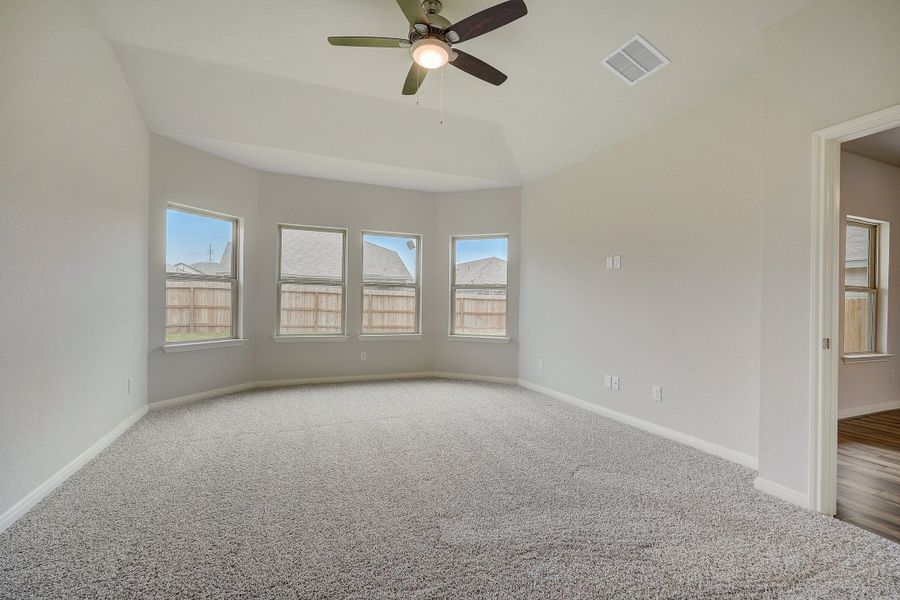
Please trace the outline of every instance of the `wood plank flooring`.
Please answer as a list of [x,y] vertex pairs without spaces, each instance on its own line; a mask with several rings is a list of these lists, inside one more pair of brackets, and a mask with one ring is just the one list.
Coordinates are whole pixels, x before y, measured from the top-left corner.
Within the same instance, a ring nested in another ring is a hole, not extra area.
[[900,409],[838,421],[838,457],[837,518],[877,533],[900,544]]

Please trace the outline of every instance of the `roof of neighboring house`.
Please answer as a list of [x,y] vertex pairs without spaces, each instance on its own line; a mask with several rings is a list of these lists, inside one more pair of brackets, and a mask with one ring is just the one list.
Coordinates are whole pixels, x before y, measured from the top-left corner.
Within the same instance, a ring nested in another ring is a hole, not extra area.
[[[329,232],[303,230],[294,230],[282,239],[282,277],[301,277],[331,279],[342,279],[342,237]],[[415,279],[405,265],[397,252],[369,242],[364,242],[364,271],[368,281],[413,282]]]
[[490,257],[482,259],[458,264],[456,268],[456,283],[462,285],[477,285],[481,284],[494,285],[505,285],[507,282],[507,261],[496,257]]
[[865,262],[869,259],[869,229],[851,226],[847,227],[846,240],[846,252],[845,261],[848,263],[858,263],[854,266],[865,266]]
[[184,263],[180,263],[172,264],[166,263],[166,273],[202,274],[202,272],[190,265]]
[[383,281],[411,283],[416,280],[409,271],[397,252],[370,242],[364,242],[364,277],[366,281]]
[[198,275],[210,275],[227,277],[231,275],[232,271],[232,243],[228,241],[219,262],[211,262],[205,261],[193,263],[189,265],[182,262],[174,264],[166,263],[166,273],[178,273]]

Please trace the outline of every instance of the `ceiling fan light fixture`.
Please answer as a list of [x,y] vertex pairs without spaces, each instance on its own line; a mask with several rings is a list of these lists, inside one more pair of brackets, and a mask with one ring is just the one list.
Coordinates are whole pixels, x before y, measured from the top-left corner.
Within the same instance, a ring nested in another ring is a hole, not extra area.
[[412,58],[417,64],[426,69],[436,69],[444,66],[450,61],[451,55],[451,50],[449,45],[438,39],[434,38],[427,38],[418,41],[410,47],[410,51]]

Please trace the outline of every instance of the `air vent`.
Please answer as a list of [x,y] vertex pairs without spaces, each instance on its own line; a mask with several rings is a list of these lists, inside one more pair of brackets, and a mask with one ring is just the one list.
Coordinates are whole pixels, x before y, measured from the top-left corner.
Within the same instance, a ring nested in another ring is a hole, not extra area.
[[638,34],[623,46],[604,59],[606,66],[627,83],[633,86],[671,62],[655,48]]

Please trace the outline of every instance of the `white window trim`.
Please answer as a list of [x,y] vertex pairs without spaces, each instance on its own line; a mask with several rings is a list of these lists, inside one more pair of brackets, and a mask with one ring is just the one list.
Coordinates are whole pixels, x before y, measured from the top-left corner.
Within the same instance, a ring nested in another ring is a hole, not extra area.
[[[277,228],[277,245],[276,254],[277,266],[275,332],[272,339],[279,343],[302,342],[334,342],[347,340],[347,315],[348,243],[348,229],[339,227],[313,226],[283,223],[278,223]],[[281,334],[281,287],[285,284],[340,286],[342,291],[341,304],[341,332],[332,334]],[[339,281],[335,279],[298,277],[283,278],[281,273],[282,265],[282,233],[284,229],[336,233],[340,233],[342,237],[342,277]]]
[[[886,361],[894,355],[888,352],[888,300],[890,236],[890,226],[888,222],[860,216],[847,215],[844,221],[845,236],[847,225],[854,222],[873,227],[875,232],[874,263],[874,288],[859,288],[844,285],[845,279],[840,282],[845,295],[840,299],[843,307],[847,290],[874,290],[876,302],[874,351],[870,351],[858,353],[845,353],[841,346],[841,359],[844,364],[853,364],[879,362]],[[840,315],[842,324],[844,316]]]
[[420,333],[413,334],[358,334],[357,339],[361,341],[420,341],[424,339],[424,335]]
[[458,342],[472,342],[479,343],[502,344],[508,344],[512,341],[510,337],[494,336],[481,336],[457,334],[450,334],[446,337],[449,341]]
[[244,345],[247,339],[227,339],[196,342],[189,342],[170,344],[162,347],[163,352],[167,354],[188,352],[199,350],[235,347],[239,347]]
[[[243,258],[242,254],[243,224],[242,218],[227,214],[175,203],[167,203],[166,212],[170,209],[189,214],[233,222],[232,239],[232,278],[202,275],[165,273],[164,281],[204,281],[218,283],[228,282],[232,284],[232,324],[230,337],[190,342],[165,342],[165,329],[163,335],[164,343],[162,347],[165,353],[173,353],[204,349],[242,345],[245,340],[242,336],[243,322],[242,316],[243,298],[243,291],[241,283],[243,279]],[[166,228],[166,248],[168,237],[168,228]],[[164,328],[167,320],[163,317]],[[164,302],[164,312],[166,307]]]
[[[454,341],[486,342],[491,343],[510,343],[508,322],[509,314],[509,288],[508,284],[509,278],[509,233],[495,233],[493,234],[455,235],[450,237],[450,257],[449,316],[448,339]],[[502,336],[497,336],[462,334],[455,333],[455,301],[455,293],[458,289],[491,290],[502,290],[506,291],[507,307],[507,321],[506,334]],[[456,240],[497,239],[506,238],[507,246],[507,283],[503,285],[457,285],[455,280],[456,272]]]
[[[357,339],[372,341],[392,341],[407,340],[412,341],[422,338],[422,236],[418,234],[369,230],[362,230],[360,238],[360,254],[362,266],[361,272],[360,309],[360,332]],[[362,331],[363,323],[363,315],[365,303],[365,291],[367,287],[382,288],[386,287],[409,288],[414,288],[416,295],[416,305],[415,332],[404,334],[393,334],[367,333]],[[400,283],[367,282],[365,278],[365,239],[367,235],[386,237],[411,238],[416,241],[416,257],[415,284]]]

